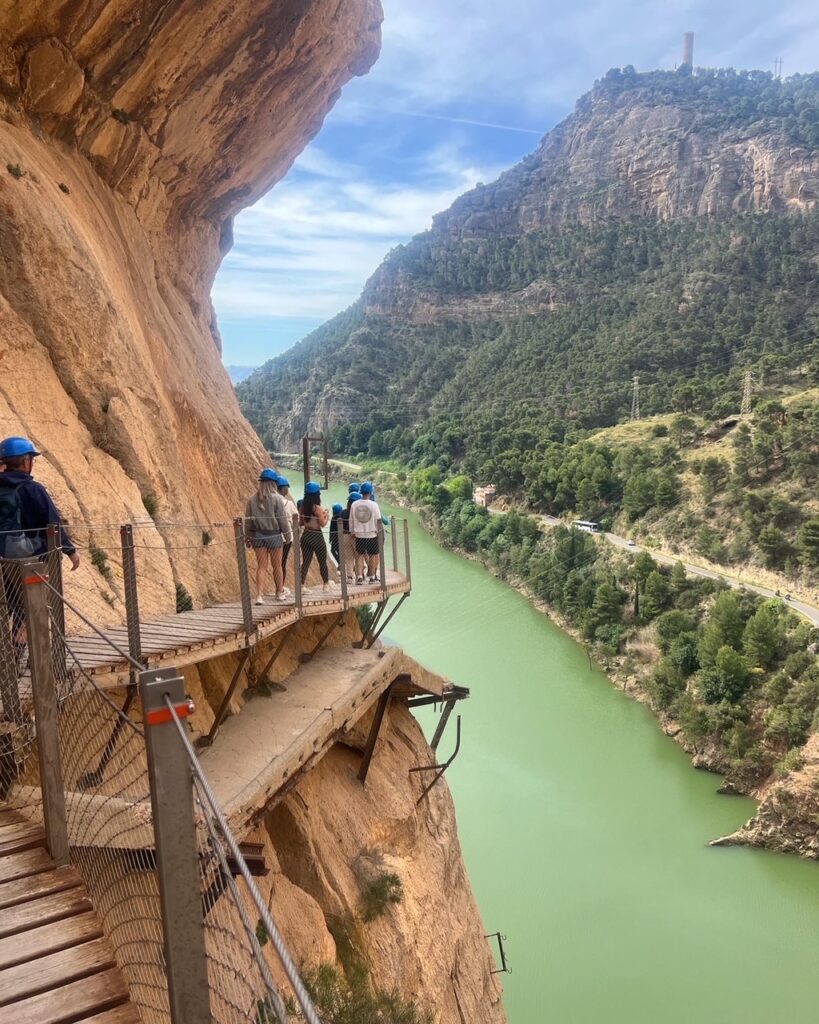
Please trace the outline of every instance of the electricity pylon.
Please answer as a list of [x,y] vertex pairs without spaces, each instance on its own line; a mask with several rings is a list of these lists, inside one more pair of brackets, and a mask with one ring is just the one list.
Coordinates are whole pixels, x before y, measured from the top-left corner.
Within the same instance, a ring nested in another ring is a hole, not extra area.
[[751,414],[751,406],[753,385],[752,370],[746,370],[744,375],[743,390],[740,413],[743,417]]
[[639,377],[636,373],[633,377],[633,389],[631,415],[631,420],[640,420],[639,383]]

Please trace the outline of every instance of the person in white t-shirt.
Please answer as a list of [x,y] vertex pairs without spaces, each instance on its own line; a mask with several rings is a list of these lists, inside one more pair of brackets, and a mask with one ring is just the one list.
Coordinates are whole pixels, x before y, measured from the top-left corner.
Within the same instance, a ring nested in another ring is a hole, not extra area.
[[378,505],[372,498],[373,486],[370,482],[361,485],[361,499],[352,503],[349,512],[349,521],[350,531],[355,539],[356,584],[363,584],[365,567],[369,583],[379,582],[378,575],[379,548],[378,543],[378,533],[382,515]]

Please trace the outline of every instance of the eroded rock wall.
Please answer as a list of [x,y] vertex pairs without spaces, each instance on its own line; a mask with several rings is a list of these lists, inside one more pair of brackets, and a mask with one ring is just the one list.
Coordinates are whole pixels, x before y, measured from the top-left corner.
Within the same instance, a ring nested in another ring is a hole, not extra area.
[[[200,602],[234,593],[236,575],[229,535],[204,550],[201,530],[170,525],[227,522],[241,512],[266,453],[241,415],[220,357],[218,332],[209,296],[214,274],[230,241],[232,216],[276,182],[315,133],[346,80],[367,70],[378,53],[381,10],[378,0],[258,2],[251,0],[64,0],[0,1],[0,435],[26,433],[47,453],[36,473],[51,488],[86,549],[85,567],[71,577],[69,593],[101,621],[121,618],[121,585],[116,556],[118,523],[142,517],[145,612],[173,607],[174,581],[181,581]],[[89,565],[91,547],[110,552],[111,582]],[[157,531],[142,502],[146,496],[162,526]]]

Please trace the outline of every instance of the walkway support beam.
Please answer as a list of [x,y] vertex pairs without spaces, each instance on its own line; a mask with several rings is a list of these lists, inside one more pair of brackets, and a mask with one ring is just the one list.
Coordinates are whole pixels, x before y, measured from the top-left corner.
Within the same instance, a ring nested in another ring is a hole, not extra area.
[[391,542],[392,552],[392,567],[394,571],[398,572],[398,541],[396,529],[396,520],[395,516],[391,516],[390,519]]
[[193,778],[187,753],[165,701],[166,695],[179,714],[189,714],[190,706],[185,694],[185,682],[174,667],[141,672],[138,677],[144,715],[146,747],[155,840],[170,1007],[173,1024],[201,1024],[212,1019],[210,1004],[193,801]]
[[391,700],[392,692],[392,683],[380,696],[374,715],[358,774],[358,778],[361,783],[365,783],[374,754],[379,732]]
[[[228,688],[217,712],[210,730],[207,735],[199,738],[198,746],[202,747],[211,746],[227,713],[230,704],[235,694],[240,678],[245,670],[252,653],[252,648],[248,647],[241,652],[239,661]],[[283,646],[287,633],[281,642]]]
[[58,708],[54,669],[52,660],[47,585],[48,575],[45,565],[37,559],[28,559],[21,564],[23,597],[25,610],[33,698],[37,731],[37,745],[43,803],[44,824],[50,856],[58,865],[66,865],[69,860],[69,850],[64,787],[60,752]]

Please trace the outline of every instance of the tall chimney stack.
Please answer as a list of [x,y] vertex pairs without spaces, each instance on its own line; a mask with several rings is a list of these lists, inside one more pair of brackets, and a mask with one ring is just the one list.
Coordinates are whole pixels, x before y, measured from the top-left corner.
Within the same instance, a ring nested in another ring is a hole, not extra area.
[[693,69],[694,32],[685,32],[683,38],[683,53],[682,64],[687,66]]

